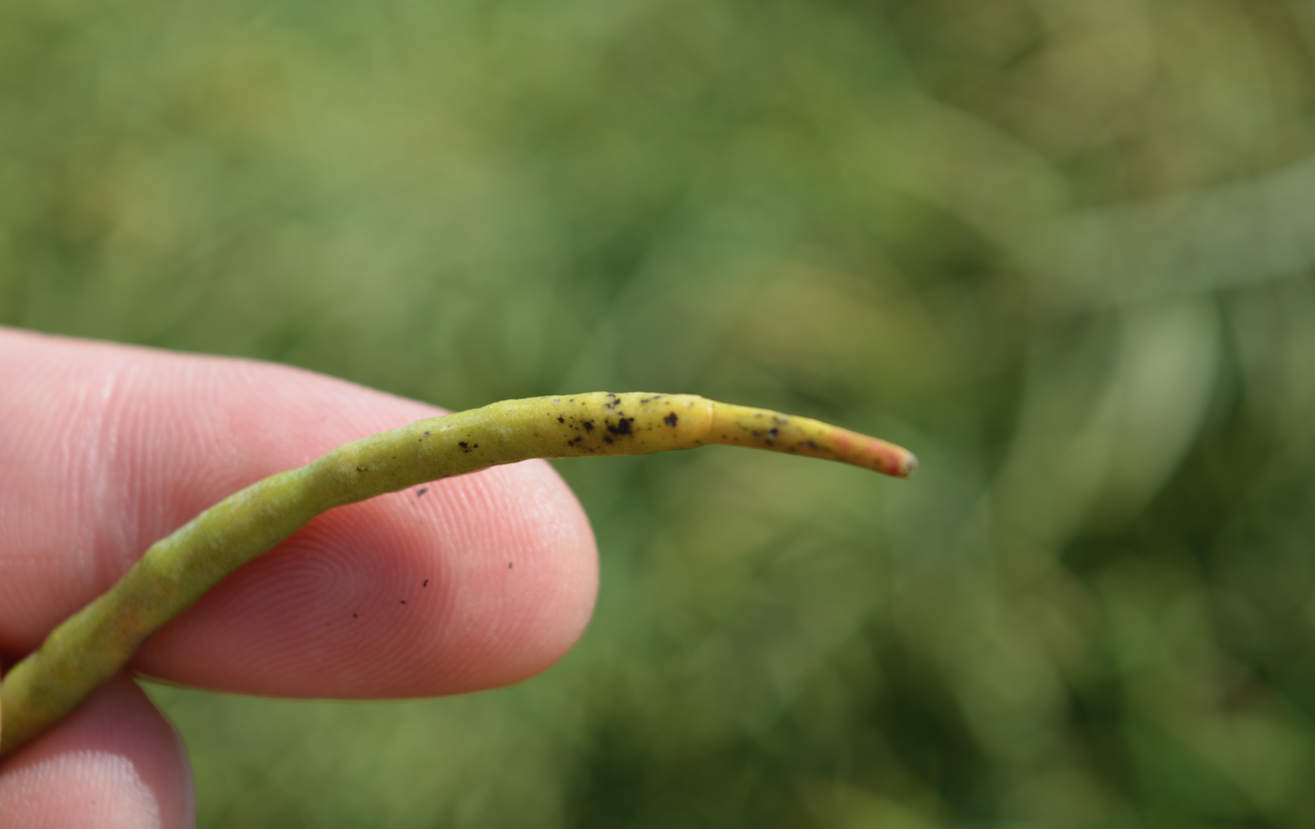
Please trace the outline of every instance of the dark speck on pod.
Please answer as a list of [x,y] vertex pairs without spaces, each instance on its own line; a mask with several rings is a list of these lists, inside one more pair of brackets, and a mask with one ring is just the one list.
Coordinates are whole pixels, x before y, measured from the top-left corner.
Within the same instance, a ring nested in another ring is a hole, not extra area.
[[428,583],[429,583],[429,579],[425,579],[422,584],[422,587],[427,587]]
[[367,471],[367,467],[363,465],[358,465],[355,469],[359,472],[363,472]]
[[586,431],[592,431],[594,427],[593,421],[584,421],[583,425]]
[[607,427],[609,432],[616,435],[626,434],[630,434],[630,428],[633,418],[623,418],[619,418],[618,425],[614,427],[610,425]]
[[429,487],[421,487],[416,493],[416,497],[422,496],[429,491]]
[[668,424],[671,427],[675,427],[678,421],[678,417],[674,412],[669,414],[664,417],[664,422]]

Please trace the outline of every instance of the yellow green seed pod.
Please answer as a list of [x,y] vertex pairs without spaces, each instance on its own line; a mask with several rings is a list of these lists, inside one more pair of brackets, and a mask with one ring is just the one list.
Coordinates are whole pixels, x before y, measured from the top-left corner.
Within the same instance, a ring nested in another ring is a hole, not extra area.
[[482,408],[421,421],[341,446],[302,468],[274,475],[226,498],[151,547],[118,583],[54,630],[39,649],[14,666],[0,684],[4,720],[0,740],[0,757],[10,753],[69,713],[98,686],[123,668],[148,637],[241,565],[276,546],[312,518],[329,509],[427,482],[526,459],[643,454],[722,443],[840,461],[903,478],[916,469],[915,456],[898,446],[808,418],[712,401],[695,395],[599,392],[503,401]]

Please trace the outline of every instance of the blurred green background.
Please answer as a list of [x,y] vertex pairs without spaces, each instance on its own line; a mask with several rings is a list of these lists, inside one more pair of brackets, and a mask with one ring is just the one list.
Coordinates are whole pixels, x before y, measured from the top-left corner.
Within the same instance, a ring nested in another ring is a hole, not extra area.
[[194,753],[201,827],[1305,827],[1315,819],[1315,4],[1280,0],[448,0],[441,2],[34,0],[0,5],[0,322],[45,331],[286,362],[457,409],[508,397],[594,389],[683,391],[821,417],[911,446],[924,464],[910,483],[823,463],[731,450],[558,464],[591,513],[603,552],[598,615],[579,647],[547,674],[515,688],[455,699],[349,704],[257,700],[151,687]]

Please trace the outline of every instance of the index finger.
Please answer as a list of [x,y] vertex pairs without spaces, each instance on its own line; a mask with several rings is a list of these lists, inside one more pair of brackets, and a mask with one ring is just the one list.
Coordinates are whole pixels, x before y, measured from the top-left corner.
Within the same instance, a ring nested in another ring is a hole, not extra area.
[[[134,669],[169,681],[249,694],[346,698],[420,696],[468,691],[518,681],[552,664],[579,637],[592,610],[598,577],[593,537],[579,504],[547,463],[527,462],[436,483],[325,512],[269,553],[242,568],[154,636],[133,661]],[[35,648],[48,630],[115,582],[148,546],[217,500],[270,474],[301,465],[342,443],[441,412],[431,407],[289,367],[222,358],[191,356],[0,330],[0,385],[11,391],[0,399],[0,452],[11,472],[0,477],[0,521],[8,535],[0,560],[0,653],[14,658]]]

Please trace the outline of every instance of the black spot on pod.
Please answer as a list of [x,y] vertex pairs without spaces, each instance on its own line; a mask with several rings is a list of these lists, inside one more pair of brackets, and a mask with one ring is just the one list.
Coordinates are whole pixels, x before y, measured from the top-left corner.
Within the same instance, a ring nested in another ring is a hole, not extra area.
[[662,419],[671,427],[676,427],[678,420],[678,416],[674,413],[670,413]]
[[620,435],[629,434],[631,430],[630,428],[633,418],[620,418],[616,427],[610,425],[607,427],[609,432],[615,435]]
[[428,492],[429,488],[427,487],[423,487],[416,491],[416,497],[422,496]]

